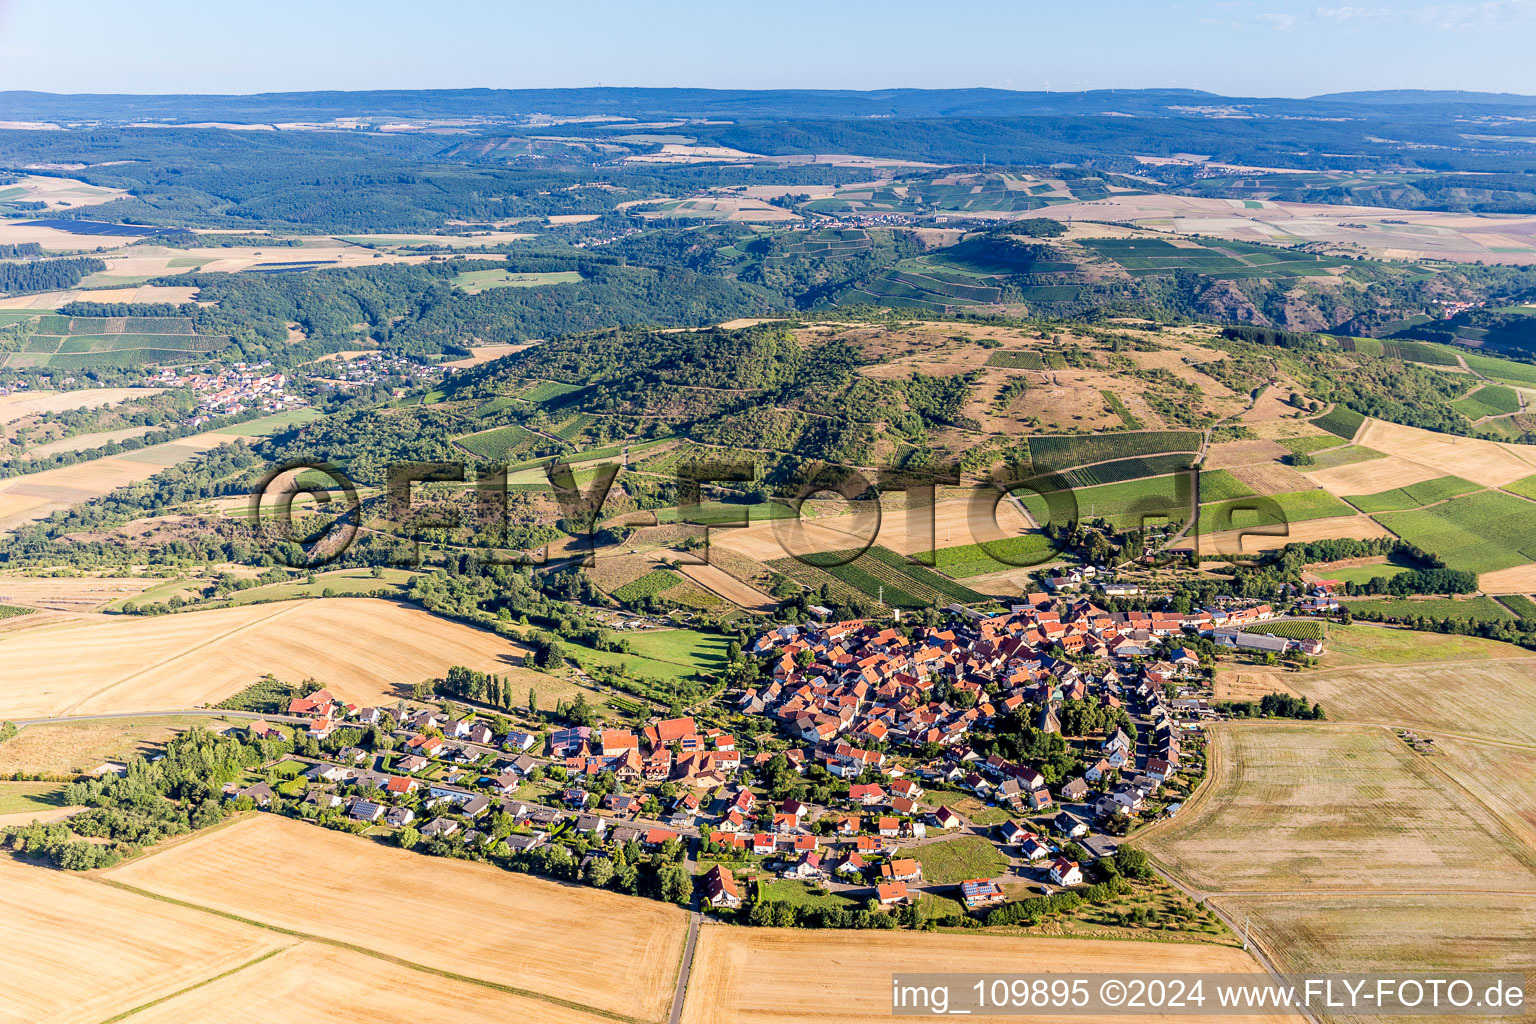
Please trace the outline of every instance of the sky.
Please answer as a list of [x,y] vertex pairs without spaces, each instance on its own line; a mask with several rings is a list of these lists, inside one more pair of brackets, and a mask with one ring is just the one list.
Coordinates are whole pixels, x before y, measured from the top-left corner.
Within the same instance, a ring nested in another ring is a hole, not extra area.
[[517,88],[606,86],[845,89],[994,87],[1020,90],[1163,87],[1196,88],[1232,96],[1300,96],[1360,89],[1430,88],[1536,94],[1536,0],[1391,0],[1320,4],[1261,0],[1166,2],[1151,0],[859,2],[785,0],[755,4],[682,0],[551,2],[448,0],[418,3],[401,0],[265,0],[252,4],[198,0],[0,0],[0,88],[75,93],[242,93],[328,89]]

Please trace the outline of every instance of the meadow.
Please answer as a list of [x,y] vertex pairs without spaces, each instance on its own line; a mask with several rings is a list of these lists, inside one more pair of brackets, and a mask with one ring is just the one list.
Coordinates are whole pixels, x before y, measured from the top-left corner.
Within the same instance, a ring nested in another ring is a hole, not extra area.
[[961,579],[1023,566],[1036,565],[1054,558],[1060,552],[1044,534],[1032,533],[1023,536],[1008,538],[988,543],[985,548],[980,544],[961,545],[917,554],[913,557],[949,576]]
[[508,287],[524,288],[563,284],[578,283],[583,280],[581,274],[575,271],[532,273],[522,273],[496,269],[460,272],[452,278],[452,285],[469,294],[476,294],[489,289]]
[[1514,617],[1507,609],[1489,597],[1478,596],[1469,598],[1350,598],[1343,602],[1354,614],[1369,612],[1393,618],[1402,618],[1422,616],[1437,620],[1446,619],[1477,622],[1510,620]]
[[924,882],[938,884],[957,884],[966,879],[988,879],[1006,874],[1009,869],[1008,861],[991,841],[980,836],[966,835],[923,844],[912,849],[909,854],[918,860],[922,867]]

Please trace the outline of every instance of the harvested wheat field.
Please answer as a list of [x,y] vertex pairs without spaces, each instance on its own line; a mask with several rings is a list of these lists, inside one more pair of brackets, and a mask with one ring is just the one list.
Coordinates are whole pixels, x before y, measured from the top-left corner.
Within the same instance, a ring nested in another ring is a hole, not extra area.
[[378,704],[399,696],[400,690],[458,664],[499,673],[520,662],[523,649],[499,637],[394,602],[363,598],[330,598],[260,604],[151,617],[128,616],[75,621],[0,639],[0,657],[7,669],[0,677],[0,717],[20,718],[181,709],[221,701],[270,673],[295,683],[311,676],[324,681],[341,697],[362,704]]
[[164,469],[231,441],[245,440],[235,435],[212,432],[187,437],[144,448],[134,452],[0,480],[0,530],[43,518],[52,512],[104,495],[115,488],[147,479]]
[[1512,833],[1520,835],[1536,849],[1536,747],[1516,747],[1487,743],[1455,736],[1438,735],[1433,737],[1434,753],[1428,756],[1432,765],[1447,773],[1502,820]]
[[165,389],[159,388],[95,388],[63,392],[41,391],[0,396],[0,425],[8,424],[27,417],[47,413],[114,405],[131,398],[157,395]]
[[259,814],[111,870],[106,878],[157,894],[490,983],[649,1020],[667,1016],[687,927],[687,914],[677,907],[579,886],[567,886],[474,863],[425,856],[267,814]]
[[[1251,935],[1283,971],[1320,973],[1340,971],[1405,974],[1430,971],[1519,971],[1527,973],[1527,1005],[1536,994],[1532,949],[1536,949],[1536,898],[1525,896],[1441,893],[1421,895],[1332,896],[1314,897],[1308,895],[1217,897],[1211,900],[1218,908],[1249,924]],[[1380,1021],[1380,1016],[1328,1015],[1324,1019]]]
[[[973,972],[983,970],[1030,972],[1260,972],[1258,964],[1243,950],[1219,945],[1011,937],[946,933],[817,931],[707,926],[701,929],[682,1016],[684,1024],[717,1024],[725,1021],[770,1024],[883,1021],[892,1018],[890,976],[895,972]],[[1073,1021],[1126,1020],[1122,1015],[1111,1017],[1073,1016]],[[967,1017],[971,1020],[1018,1019],[990,1016]]]
[[1370,726],[1252,723],[1223,723],[1213,731],[1213,767],[1206,794],[1171,824],[1142,842],[1174,875],[1210,892],[1346,891],[1355,893],[1405,889],[1527,892],[1536,890],[1536,849],[1509,831],[1498,818],[1476,803],[1387,729]]
[[1439,472],[1431,467],[1399,456],[1388,456],[1304,473],[1314,484],[1339,496],[1371,494],[1406,486],[1442,476]]
[[0,890],[5,896],[5,913],[0,915],[0,949],[4,949],[5,1020],[98,1023],[130,1008],[170,994],[245,963],[290,941],[278,934],[129,893],[69,873],[0,859]]
[[0,602],[63,611],[94,611],[114,601],[131,598],[146,590],[167,583],[165,578],[77,576],[64,577],[0,575]]
[[[888,509],[879,517],[877,544],[903,554],[1019,536],[1032,527],[1015,504],[1007,500],[997,505],[994,523],[990,501],[979,502],[968,499],[941,500],[930,506],[910,510]],[[711,530],[710,544],[762,561],[809,553],[849,549],[867,545],[876,531],[875,516],[863,512],[815,519],[779,519],[742,528]]]
[[486,1020],[548,1022],[552,1024],[603,1024],[611,1018],[461,980],[450,979],[319,942],[297,941],[268,958],[248,965],[231,974],[136,1013],[132,1020],[146,1024],[246,1024],[255,1018],[265,1024],[311,1024],[318,1021],[352,1024],[480,1024]]
[[1526,595],[1536,592],[1536,563],[1529,563],[1509,568],[1481,574],[1478,578],[1479,588],[1488,594],[1501,595],[1517,594]]
[[1309,520],[1285,524],[1285,532],[1268,533],[1264,531],[1278,527],[1254,527],[1248,530],[1232,530],[1201,534],[1199,538],[1199,549],[1202,554],[1249,554],[1282,547],[1288,544],[1340,538],[1367,539],[1391,536],[1390,532],[1369,516],[1361,514]]
[[1426,663],[1380,664],[1314,672],[1286,677],[1289,686],[1300,689],[1311,700],[1321,703],[1331,719],[1386,724],[1424,731],[1468,734],[1503,742],[1536,745],[1536,659],[1514,656],[1502,659],[1471,655],[1467,659]]
[[[1433,471],[1426,479],[1436,476],[1456,476],[1487,486],[1500,486],[1536,473],[1536,447],[1450,435],[1368,418],[1356,439],[1357,444],[1424,466]],[[1402,485],[1391,484],[1373,489],[1380,490]],[[1351,493],[1370,493],[1365,490],[1357,490]]]
[[1311,489],[1315,485],[1295,470],[1287,466],[1271,462],[1234,467],[1229,472],[1258,495],[1271,495],[1297,492]]

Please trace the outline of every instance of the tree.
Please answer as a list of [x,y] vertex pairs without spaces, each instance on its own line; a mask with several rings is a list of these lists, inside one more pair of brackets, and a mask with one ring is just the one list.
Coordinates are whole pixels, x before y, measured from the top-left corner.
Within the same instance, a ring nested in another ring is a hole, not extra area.
[[1150,862],[1145,852],[1129,845],[1122,845],[1117,848],[1114,857],[1114,862],[1122,876],[1140,880],[1150,878],[1153,873]]
[[528,713],[532,716],[538,716],[538,708],[536,688],[530,686],[528,693],[528,701],[527,705]]
[[614,877],[615,869],[611,860],[605,857],[594,857],[587,862],[583,872],[583,880],[589,885],[596,887],[606,887]]
[[414,849],[421,841],[420,831],[409,825],[405,825],[396,835],[397,844],[402,848],[408,850]]

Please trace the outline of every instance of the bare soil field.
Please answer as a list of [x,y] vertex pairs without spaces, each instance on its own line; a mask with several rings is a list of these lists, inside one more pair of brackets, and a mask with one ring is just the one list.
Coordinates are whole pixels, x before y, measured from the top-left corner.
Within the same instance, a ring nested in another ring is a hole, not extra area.
[[850,549],[867,544],[874,533],[874,542],[902,554],[1000,539],[1021,534],[1032,526],[1012,501],[998,504],[994,523],[989,505],[983,506],[964,498],[940,501],[911,515],[901,510],[883,512],[876,527],[873,515],[861,513],[808,520],[782,519],[743,528],[711,530],[710,543],[763,562],[802,553]]
[[1258,552],[1278,548],[1293,543],[1342,538],[1367,539],[1390,536],[1390,532],[1368,516],[1361,514],[1303,521],[1287,524],[1289,530],[1281,536],[1235,530],[1206,533],[1199,537],[1200,553],[1234,554]]
[[1338,496],[1374,494],[1447,475],[1428,465],[1395,455],[1313,471],[1304,471],[1304,475],[1315,484]]
[[[1531,974],[1536,940],[1536,898],[1503,894],[1436,894],[1431,895],[1317,896],[1308,895],[1216,897],[1211,902],[1239,920],[1250,920],[1250,933],[1285,972],[1319,972],[1405,973],[1434,971],[1524,971],[1527,975],[1527,1006],[1536,994],[1536,975]],[[1326,1015],[1325,1021],[1381,1021],[1379,1016]]]
[[1209,446],[1202,467],[1207,470],[1232,469],[1243,466],[1270,463],[1287,453],[1287,449],[1271,440],[1256,439],[1217,443]]
[[[19,718],[179,709],[218,702],[255,682],[266,673],[295,682],[314,676],[343,697],[364,705],[392,700],[405,688],[458,664],[484,671],[505,672],[517,664],[519,649],[504,639],[391,601],[362,598],[334,598],[251,605],[158,616],[70,622],[0,639],[0,657],[8,669],[0,679],[0,717]],[[59,672],[63,658],[69,659],[70,672]]]
[[645,1019],[664,1019],[670,1004],[687,924],[687,913],[674,906],[578,886],[566,886],[473,863],[417,855],[367,840],[262,813],[108,871],[112,880],[176,899],[488,982]]
[[418,970],[319,942],[299,941],[268,958],[134,1014],[133,1020],[147,1024],[248,1024],[257,1005],[262,1024],[309,1024],[318,1020],[346,1024],[416,1024],[428,1020],[441,1024],[481,1024],[486,1020],[547,1021],[556,1024],[605,1024],[610,1018]]
[[1228,470],[1238,479],[1259,495],[1269,495],[1291,493],[1311,489],[1312,482],[1295,470],[1287,466],[1272,462],[1239,466]]
[[[1255,972],[1261,969],[1248,954],[1234,947],[1166,942],[1131,942],[940,933],[815,931],[718,926],[701,928],[682,1017],[683,1024],[714,1024],[728,1020],[756,1024],[820,1024],[830,1017],[853,1024],[891,1019],[890,975],[897,971],[972,972],[991,969],[1040,971],[1125,972]],[[999,1021],[1017,1018],[987,1016],[966,1019]],[[1127,1019],[1083,1016],[1072,1020]]]
[[284,936],[105,886],[79,876],[0,858],[0,890],[5,893],[6,913],[0,916],[0,949],[5,950],[6,1019],[96,1024],[122,1011],[168,995],[247,962],[286,943]]
[[[1502,486],[1536,472],[1536,447],[1450,435],[1368,418],[1356,438],[1356,443],[1423,466],[1433,471],[1430,476],[1458,476],[1486,486]],[[1358,490],[1351,493],[1368,493]]]
[[1369,726],[1256,723],[1223,723],[1212,731],[1215,754],[1207,796],[1143,844],[1177,876],[1211,892],[1426,890],[1536,891],[1536,850],[1486,809],[1474,803],[1387,729]]

